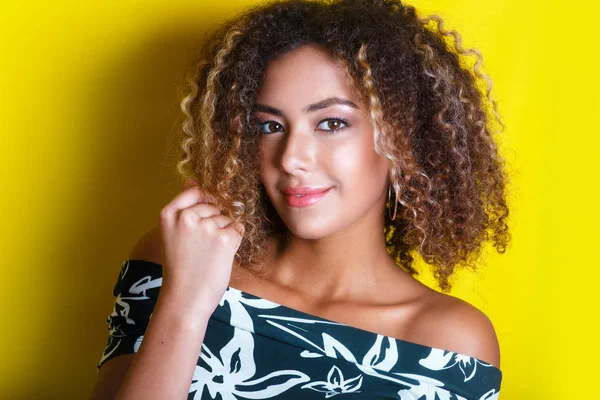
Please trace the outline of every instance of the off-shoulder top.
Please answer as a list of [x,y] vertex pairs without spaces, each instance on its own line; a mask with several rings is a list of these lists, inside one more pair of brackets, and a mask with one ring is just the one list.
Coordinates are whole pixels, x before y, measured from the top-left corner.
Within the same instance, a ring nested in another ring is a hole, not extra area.
[[[188,399],[214,400],[257,399],[325,399],[336,396],[352,399],[441,400],[481,400],[498,399],[502,376],[500,369],[479,359],[440,348],[431,347],[365,330],[309,314],[242,291],[229,286],[209,320],[201,350],[190,385]],[[113,291],[115,299],[113,312],[107,317],[108,341],[97,366],[98,371],[107,360],[119,355],[137,352],[158,296],[162,281],[162,265],[147,261],[130,259],[124,261]]]

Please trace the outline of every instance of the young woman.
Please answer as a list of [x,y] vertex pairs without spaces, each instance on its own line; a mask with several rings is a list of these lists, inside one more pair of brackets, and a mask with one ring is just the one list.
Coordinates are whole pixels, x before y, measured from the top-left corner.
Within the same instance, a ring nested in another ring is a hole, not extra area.
[[[462,49],[458,33],[445,31],[438,16],[420,20],[413,7],[390,0],[303,1],[294,0],[258,5],[223,25],[207,42],[191,76],[192,92],[184,98],[183,155],[177,167],[187,186],[161,211],[159,226],[143,237],[123,264],[114,290],[115,308],[108,318],[109,340],[98,367],[98,379],[91,398],[152,399],[318,399],[336,396],[365,399],[498,399],[502,377],[498,342],[491,321],[475,307],[449,294],[451,276],[457,267],[474,267],[482,245],[489,239],[500,253],[509,242],[504,165],[491,134],[489,110],[499,122],[495,103],[476,88],[484,74],[466,67],[461,57],[477,51]],[[412,258],[417,255],[432,267],[441,291],[432,290],[417,280]],[[453,50],[445,41],[454,36]]]

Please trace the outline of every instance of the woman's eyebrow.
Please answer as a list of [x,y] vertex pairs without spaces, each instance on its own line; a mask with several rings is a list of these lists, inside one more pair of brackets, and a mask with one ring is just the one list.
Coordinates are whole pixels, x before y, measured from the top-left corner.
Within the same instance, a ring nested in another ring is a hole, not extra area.
[[[349,106],[356,109],[360,109],[357,105],[351,101],[343,98],[337,97],[330,97],[325,99],[307,106],[302,109],[303,113],[308,113],[329,107],[333,105],[342,105]],[[255,111],[259,111],[283,117],[284,116],[283,112],[273,107],[258,103],[254,107]]]

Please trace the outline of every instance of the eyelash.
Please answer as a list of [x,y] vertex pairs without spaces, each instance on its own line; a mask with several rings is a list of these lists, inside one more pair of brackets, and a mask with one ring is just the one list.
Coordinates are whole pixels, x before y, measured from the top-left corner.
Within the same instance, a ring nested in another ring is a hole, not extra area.
[[[346,118],[340,117],[329,117],[319,121],[318,125],[326,121],[339,121],[346,125],[340,128],[329,130],[323,130],[321,131],[326,132],[327,135],[333,135],[351,126],[349,122]],[[278,121],[272,120],[267,120],[263,121],[259,121],[259,125],[262,127],[264,125],[271,122],[276,123],[281,125]],[[263,134],[270,134],[275,133],[277,132],[263,132]]]

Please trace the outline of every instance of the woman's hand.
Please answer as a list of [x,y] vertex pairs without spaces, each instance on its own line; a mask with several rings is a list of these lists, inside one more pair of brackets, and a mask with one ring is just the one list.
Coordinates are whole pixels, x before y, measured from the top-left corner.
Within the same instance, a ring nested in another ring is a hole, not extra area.
[[241,224],[235,226],[229,218],[222,215],[212,196],[199,188],[196,181],[192,178],[185,183],[184,190],[161,210],[160,217],[163,275],[161,294],[176,298],[177,303],[202,313],[212,313],[218,304],[229,283],[234,256],[240,246],[244,228]]

